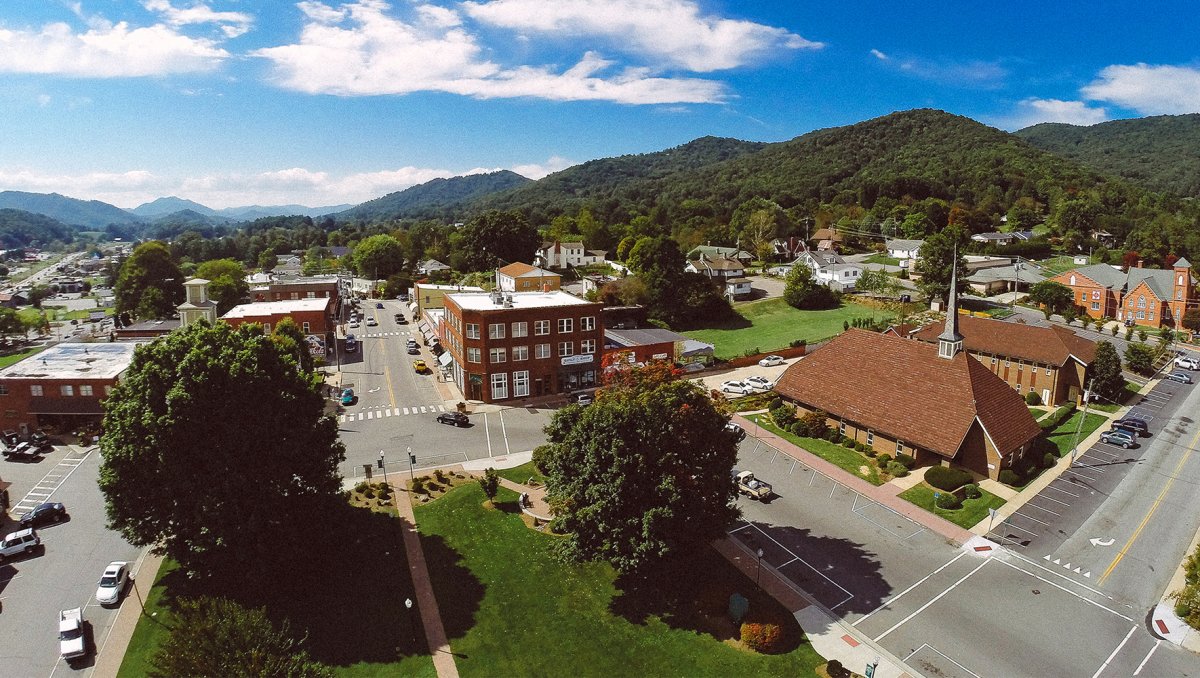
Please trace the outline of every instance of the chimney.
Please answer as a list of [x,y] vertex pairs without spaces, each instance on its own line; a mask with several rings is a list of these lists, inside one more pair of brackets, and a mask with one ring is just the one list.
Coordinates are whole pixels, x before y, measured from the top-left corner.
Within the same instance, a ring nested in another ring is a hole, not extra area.
[[1136,267],[1139,268],[1139,269],[1143,267],[1144,260],[1140,257],[1137,261]]

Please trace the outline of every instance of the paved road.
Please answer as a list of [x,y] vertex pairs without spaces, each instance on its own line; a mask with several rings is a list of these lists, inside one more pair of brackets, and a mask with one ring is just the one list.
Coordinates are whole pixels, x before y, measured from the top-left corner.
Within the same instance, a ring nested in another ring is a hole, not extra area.
[[[733,527],[733,534],[754,549],[763,548],[763,560],[813,594],[822,604],[926,676],[1066,676],[1195,675],[1200,673],[1200,659],[1170,644],[1161,644],[1147,632],[1147,615],[1178,561],[1175,551],[1183,549],[1195,528],[1190,518],[1163,536],[1178,548],[1148,540],[1144,547],[1159,551],[1161,584],[1152,576],[1143,588],[1158,590],[1141,594],[1131,582],[1144,574],[1136,564],[1141,553],[1131,550],[1107,582],[1099,581],[1099,571],[1088,577],[1018,548],[982,554],[953,544],[752,438],[754,429],[742,446],[738,465],[773,483],[780,496],[765,504],[741,499],[745,521]],[[1154,525],[1177,520],[1162,508],[1144,533],[1159,535]],[[1128,531],[1112,530],[1118,549],[1130,535]],[[1115,504],[1097,509],[1097,516],[1121,509]],[[1142,521],[1145,511],[1131,511],[1131,521]],[[1126,480],[1136,495],[1138,478]],[[1159,491],[1143,492],[1152,502]],[[1175,484],[1191,487],[1190,477]],[[1178,405],[1185,412],[1194,403]],[[1084,526],[1079,536],[1091,536]]]
[[353,387],[359,399],[339,416],[341,438],[347,449],[347,459],[341,469],[346,478],[362,477],[364,464],[375,464],[383,449],[389,472],[408,471],[407,451],[410,447],[417,460],[417,469],[528,451],[545,442],[543,429],[554,410],[545,408],[507,408],[471,415],[470,427],[459,428],[437,423],[437,413],[454,410],[454,401],[446,401],[436,388],[434,374],[416,374],[412,367],[412,360],[421,359],[431,366],[435,364],[431,353],[423,346],[419,355],[408,355],[406,348],[407,338],[421,339],[414,324],[397,325],[392,317],[399,310],[411,319],[408,310],[398,300],[383,301],[385,309],[376,309],[374,301],[362,302],[363,313],[376,318],[378,326],[350,329],[360,340],[360,351],[343,360],[341,371],[343,385]]
[[[96,483],[100,459],[98,451],[60,448],[37,464],[4,464],[0,468],[13,486],[9,488],[13,503],[24,508],[19,502],[62,501],[70,513],[70,521],[39,528],[45,552],[0,566],[0,639],[0,676],[37,676],[90,675],[96,654],[75,669],[58,660],[57,614],[60,609],[84,606],[84,619],[90,623],[94,646],[102,652],[117,610],[103,608],[94,603],[95,585],[106,564],[115,560],[139,561],[140,551],[106,528],[102,496]],[[121,605],[138,605],[137,596],[131,591]],[[142,591],[150,582],[143,582]]]

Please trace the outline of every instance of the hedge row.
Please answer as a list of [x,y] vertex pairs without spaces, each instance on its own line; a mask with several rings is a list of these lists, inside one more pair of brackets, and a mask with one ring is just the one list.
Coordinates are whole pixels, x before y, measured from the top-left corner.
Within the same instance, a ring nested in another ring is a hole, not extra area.
[[925,481],[935,488],[950,492],[973,481],[971,474],[963,470],[939,465],[933,466],[926,470],[924,477]]
[[1052,430],[1056,428],[1070,417],[1076,411],[1076,406],[1074,402],[1070,402],[1058,408],[1051,414],[1046,417],[1039,422],[1039,426],[1046,431]]

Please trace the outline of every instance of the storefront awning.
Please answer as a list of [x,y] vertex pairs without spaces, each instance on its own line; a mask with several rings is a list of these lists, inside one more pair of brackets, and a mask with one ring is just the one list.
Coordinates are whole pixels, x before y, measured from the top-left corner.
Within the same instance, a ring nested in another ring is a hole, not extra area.
[[448,367],[452,364],[453,360],[452,355],[448,352],[443,352],[437,359],[440,366],[444,367]]

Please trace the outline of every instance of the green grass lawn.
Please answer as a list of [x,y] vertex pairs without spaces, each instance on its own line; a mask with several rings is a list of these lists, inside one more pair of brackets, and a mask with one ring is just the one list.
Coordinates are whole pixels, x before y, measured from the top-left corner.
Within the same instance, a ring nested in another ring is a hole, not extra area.
[[[280,563],[263,567],[280,568],[271,586],[250,587],[237,580],[189,579],[170,561],[165,561],[153,586],[147,591],[144,581],[138,587],[145,600],[145,614],[139,620],[118,675],[129,678],[148,676],[152,656],[167,636],[177,598],[203,595],[230,597],[248,607],[264,607],[275,623],[287,618],[296,637],[308,634],[303,647],[316,659],[332,667],[338,676],[413,676],[432,678],[436,675],[422,634],[411,624],[419,618],[419,610],[407,611],[403,600],[414,597],[398,519],[385,513],[342,505],[333,507],[315,519],[295,518],[311,524],[311,534],[340,534],[336,544],[309,543],[297,545],[297,555],[280,557]],[[133,595],[124,604],[138,604]]]
[[900,263],[900,259],[883,254],[877,253],[865,258],[864,263],[870,263],[883,265],[898,266]]
[[729,400],[730,404],[734,407],[736,412],[746,412],[751,411],[764,410],[768,408],[769,403],[777,397],[776,393],[769,391],[740,396]]
[[[811,675],[822,660],[808,644],[793,617],[714,551],[706,548],[695,557],[660,568],[644,581],[621,578],[607,563],[564,564],[551,552],[556,537],[527,528],[516,506],[516,494],[502,488],[495,509],[484,508],[485,497],[478,486],[467,485],[415,510],[443,621],[462,676],[778,676]],[[782,624],[787,652],[762,656],[733,646],[738,628],[726,618],[729,595],[736,590],[750,600],[748,620]]]
[[1035,407],[1028,407],[1031,414],[1035,419],[1035,421],[1040,421],[1044,418],[1050,414],[1050,412],[1046,410]]
[[[1076,428],[1083,416],[1083,411],[1078,411],[1052,431],[1046,434],[1046,438],[1056,447],[1059,458],[1070,452],[1075,435]],[[1109,420],[1102,414],[1088,413],[1079,432],[1077,440],[1081,442],[1089,435]]]
[[1122,407],[1131,399],[1140,393],[1140,386],[1126,380],[1125,387],[1121,395],[1119,403],[1090,403],[1088,407],[1093,410],[1109,413],[1115,412]]
[[954,510],[948,510],[939,508],[934,505],[934,494],[939,491],[923,482],[900,494],[900,497],[961,527],[968,529],[987,517],[989,508],[999,508],[1007,502],[1003,499],[982,489],[981,496],[977,498],[964,500],[962,507]]
[[791,342],[803,339],[813,344],[844,332],[844,323],[860,317],[881,319],[891,317],[883,311],[856,304],[848,303],[837,309],[814,311],[804,311],[793,308],[780,298],[752,302],[736,307],[740,317],[723,326],[689,330],[682,332],[688,337],[714,345],[717,357],[727,359],[753,352],[769,351],[789,346]]
[[1073,262],[1073,256],[1057,256],[1041,261],[1035,263],[1043,268],[1050,277],[1073,269],[1077,267]]
[[501,477],[516,483],[525,484],[532,477],[537,483],[545,485],[545,476],[534,466],[533,462],[528,462],[519,466],[507,469],[498,469],[497,472]]
[[8,355],[0,356],[0,368],[6,367],[22,360],[43,350],[46,347],[33,347]]
[[[882,485],[885,481],[881,477],[875,462],[859,452],[825,440],[796,436],[775,426],[767,414],[759,414],[748,417],[765,429],[777,435],[848,472],[877,486]],[[861,470],[865,465],[869,469],[866,474]]]

